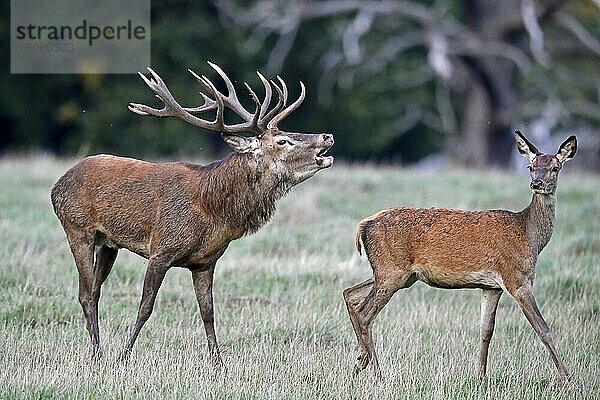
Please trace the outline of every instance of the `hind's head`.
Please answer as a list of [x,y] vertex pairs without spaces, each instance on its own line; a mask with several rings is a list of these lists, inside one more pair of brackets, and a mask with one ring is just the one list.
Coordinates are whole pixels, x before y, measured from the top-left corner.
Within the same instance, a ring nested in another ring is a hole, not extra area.
[[518,151],[525,157],[529,159],[530,163],[528,166],[531,178],[530,187],[533,193],[551,195],[555,193],[557,183],[558,175],[564,163],[575,156],[577,148],[577,140],[575,136],[571,136],[561,144],[556,154],[543,154],[532,144],[524,137],[520,131],[516,130],[515,137]]

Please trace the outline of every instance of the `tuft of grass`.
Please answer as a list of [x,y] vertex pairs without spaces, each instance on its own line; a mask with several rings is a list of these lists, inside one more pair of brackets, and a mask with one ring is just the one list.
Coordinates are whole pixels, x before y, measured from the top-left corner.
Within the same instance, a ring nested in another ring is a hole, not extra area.
[[[129,364],[115,363],[136,316],[146,261],[122,250],[104,287],[100,304],[100,328],[104,354],[99,362],[89,362],[89,340],[77,298],[77,274],[65,237],[49,203],[49,187],[76,160],[58,160],[46,156],[0,159],[0,285],[0,398],[171,399],[367,399],[571,399],[574,395],[560,386],[557,373],[546,351],[510,297],[502,296],[489,358],[489,379],[481,386],[476,379],[480,291],[476,290],[440,290],[420,284],[398,292],[375,321],[374,336],[386,382],[376,386],[368,369],[354,379],[352,372],[357,350],[341,294],[343,289],[370,276],[368,262],[359,259],[353,246],[357,221],[386,207],[401,205],[453,207],[467,209],[504,208],[515,210],[524,208],[530,200],[527,175],[489,171],[450,170],[438,172],[339,163],[292,190],[281,202],[273,220],[256,234],[233,242],[217,266],[214,287],[216,328],[227,371],[213,371],[206,349],[206,341],[188,270],[174,269],[167,274],[153,314],[138,339]],[[600,250],[597,224],[600,219],[600,177],[566,170],[559,185],[556,223],[553,238],[539,258],[535,294],[565,363],[584,390],[579,398],[597,398],[600,390],[600,330]]]

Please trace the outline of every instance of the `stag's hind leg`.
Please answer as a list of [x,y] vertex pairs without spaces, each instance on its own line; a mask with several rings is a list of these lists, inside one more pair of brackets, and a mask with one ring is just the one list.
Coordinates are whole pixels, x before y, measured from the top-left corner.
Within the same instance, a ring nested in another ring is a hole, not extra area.
[[78,298],[83,311],[86,322],[86,327],[89,333],[92,344],[92,360],[98,356],[99,348],[99,333],[97,313],[97,304],[94,300],[93,292],[94,272],[94,232],[73,228],[65,224],[65,230],[70,248],[78,271],[79,279],[79,291]]
[[108,276],[114,264],[119,249],[112,248],[104,245],[99,246],[96,246],[95,255],[94,274],[92,288],[93,313],[92,317],[93,321],[93,325],[97,327],[96,336],[97,340],[97,344],[95,348],[95,357],[101,356],[100,349],[99,324],[98,321],[98,304],[102,285]]

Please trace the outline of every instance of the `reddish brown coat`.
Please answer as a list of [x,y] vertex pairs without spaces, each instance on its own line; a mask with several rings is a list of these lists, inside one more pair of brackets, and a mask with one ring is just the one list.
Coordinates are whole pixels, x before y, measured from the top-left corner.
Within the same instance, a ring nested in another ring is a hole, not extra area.
[[548,350],[564,382],[573,386],[573,381],[559,357],[547,326],[537,306],[532,290],[535,274],[535,266],[539,254],[549,241],[553,230],[555,211],[555,193],[558,174],[564,162],[572,158],[576,151],[576,140],[573,135],[561,145],[556,155],[543,155],[517,131],[515,135],[518,150],[530,160],[532,199],[530,205],[521,212],[513,212],[504,210],[466,211],[448,209],[403,207],[384,210],[359,222],[355,240],[358,253],[364,250],[373,271],[373,277],[352,287],[345,289],[343,293],[350,319],[357,338],[360,352],[355,368],[357,374],[371,362],[377,380],[382,378],[372,338],[372,325],[375,318],[397,290],[409,287],[418,280],[435,287],[446,288],[479,288],[483,290],[481,310],[481,334],[479,368],[479,376],[482,380],[486,374],[488,349],[494,328],[496,310],[500,296],[505,291],[514,298]]

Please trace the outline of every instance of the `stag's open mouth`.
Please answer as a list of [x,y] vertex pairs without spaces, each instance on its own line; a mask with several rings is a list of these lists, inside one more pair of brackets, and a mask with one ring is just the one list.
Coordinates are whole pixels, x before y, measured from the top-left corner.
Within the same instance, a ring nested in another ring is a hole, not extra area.
[[318,137],[321,141],[321,148],[315,156],[315,161],[316,165],[320,168],[326,168],[330,167],[333,163],[333,157],[326,155],[327,151],[333,146],[334,142],[333,135],[329,134],[323,134]]
[[326,148],[317,153],[315,157],[315,161],[318,167],[322,168],[326,168],[330,167],[333,163],[334,158],[332,156],[328,156],[326,155],[327,151],[332,147],[330,146]]

